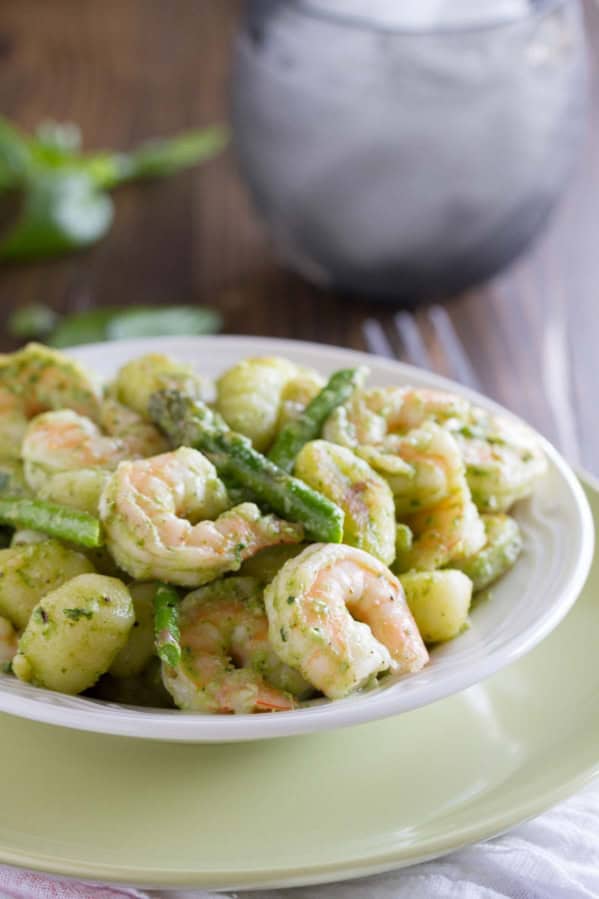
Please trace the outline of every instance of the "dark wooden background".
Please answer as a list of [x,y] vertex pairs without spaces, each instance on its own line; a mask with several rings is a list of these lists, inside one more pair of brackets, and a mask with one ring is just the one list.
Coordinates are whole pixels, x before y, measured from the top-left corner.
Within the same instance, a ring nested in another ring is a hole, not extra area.
[[[252,210],[229,153],[207,166],[165,182],[119,192],[116,221],[109,237],[91,251],[56,262],[6,268],[0,271],[0,322],[14,306],[42,300],[63,311],[99,304],[193,302],[216,305],[224,312],[227,332],[296,337],[364,349],[362,326],[365,316],[374,315],[387,325],[393,317],[390,308],[319,291],[279,266]],[[0,112],[30,129],[45,117],[79,122],[88,147],[126,148],[144,139],[226,118],[229,51],[240,5],[234,0],[3,0],[0,4]],[[599,472],[599,316],[599,120],[593,116],[588,140],[571,187],[547,232],[526,257],[486,286],[453,299],[447,308],[465,344],[485,391],[518,412],[563,446],[573,460]],[[599,45],[599,9],[589,0],[586,11],[591,50]],[[446,367],[443,355],[424,321],[423,329],[439,367]],[[599,107],[597,68],[593,59],[593,110]],[[574,414],[560,408],[560,394]],[[1,349],[13,346],[3,334]]]

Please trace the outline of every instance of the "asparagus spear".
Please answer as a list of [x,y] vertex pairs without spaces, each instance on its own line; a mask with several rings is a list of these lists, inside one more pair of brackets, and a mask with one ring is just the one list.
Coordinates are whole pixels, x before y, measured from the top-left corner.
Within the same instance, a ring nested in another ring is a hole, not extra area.
[[154,602],[155,619],[154,623],[155,637],[155,645],[159,658],[170,666],[175,667],[181,659],[180,634],[178,620],[178,611],[179,597],[177,591],[171,586],[164,584],[159,584],[155,593]]
[[176,446],[185,445],[200,449],[213,463],[221,476],[241,486],[283,518],[302,523],[309,538],[324,542],[341,542],[343,533],[343,513],[339,507],[298,479],[291,476],[252,448],[248,439],[230,430],[221,418],[204,404],[187,397],[175,389],[154,393],[150,399],[149,414]]
[[102,545],[100,521],[87,513],[49,502],[15,496],[1,496],[0,501],[0,524],[9,525],[15,528],[38,531],[61,540],[89,548],[96,548]]
[[268,458],[278,466],[288,472],[292,472],[296,456],[306,443],[318,437],[327,418],[335,408],[345,402],[363,381],[366,373],[366,368],[339,370],[333,374],[326,385],[309,404],[299,417],[282,428],[268,454]]

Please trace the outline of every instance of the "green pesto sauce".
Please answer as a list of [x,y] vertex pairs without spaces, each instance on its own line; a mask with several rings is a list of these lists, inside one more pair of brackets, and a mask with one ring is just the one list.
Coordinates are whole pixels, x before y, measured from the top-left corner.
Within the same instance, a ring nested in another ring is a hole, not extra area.
[[72,621],[76,622],[83,618],[87,619],[91,619],[93,616],[93,611],[80,608],[68,608],[63,610],[65,616]]

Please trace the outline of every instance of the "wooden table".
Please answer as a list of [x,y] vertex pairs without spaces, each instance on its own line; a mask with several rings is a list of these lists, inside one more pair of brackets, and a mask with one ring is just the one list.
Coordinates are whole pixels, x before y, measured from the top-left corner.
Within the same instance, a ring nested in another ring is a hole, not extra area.
[[[95,304],[194,302],[217,306],[224,312],[227,333],[285,336],[364,348],[363,321],[373,315],[389,327],[393,309],[317,290],[279,265],[254,214],[229,153],[205,167],[143,188],[129,188],[119,193],[116,222],[108,238],[89,252],[55,262],[3,269],[0,278],[3,317],[15,306],[41,300],[60,310],[75,310]],[[21,0],[0,6],[0,112],[31,129],[43,118],[72,119],[82,126],[87,146],[125,148],[145,138],[224,119],[230,47],[239,5],[233,0],[56,0]],[[599,472],[599,434],[596,393],[599,388],[599,249],[599,122],[595,115],[581,162],[568,194],[543,237],[523,259],[489,285],[454,298],[447,307],[457,331],[465,343],[484,390],[561,443],[573,460]],[[588,0],[587,15],[591,43],[599,44],[599,10]],[[440,370],[447,365],[426,321],[421,324]],[[599,79],[594,65],[595,106]],[[3,336],[2,350],[13,346]]]

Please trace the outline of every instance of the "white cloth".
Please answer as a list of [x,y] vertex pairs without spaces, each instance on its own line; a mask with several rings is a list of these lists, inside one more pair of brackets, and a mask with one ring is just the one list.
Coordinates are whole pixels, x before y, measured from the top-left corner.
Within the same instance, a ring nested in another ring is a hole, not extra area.
[[599,782],[595,782],[577,795],[531,821],[495,839],[466,848],[440,859],[381,875],[328,885],[242,893],[215,894],[205,891],[144,891],[64,881],[11,868],[0,866],[0,899],[149,899],[212,899],[239,895],[246,899],[401,899],[599,899]]

